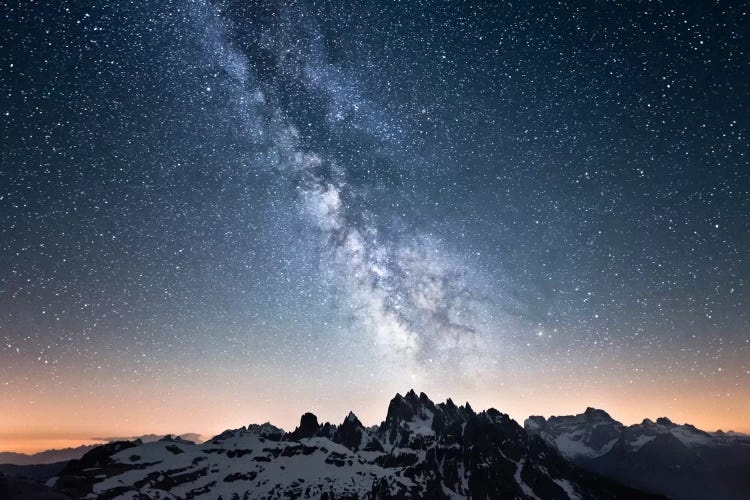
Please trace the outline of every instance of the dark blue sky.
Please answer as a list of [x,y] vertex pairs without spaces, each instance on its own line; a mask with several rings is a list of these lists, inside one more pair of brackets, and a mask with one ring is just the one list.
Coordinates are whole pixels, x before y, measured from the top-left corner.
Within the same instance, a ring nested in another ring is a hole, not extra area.
[[[52,393],[84,406],[99,404],[101,395],[147,384],[168,407],[191,380],[199,380],[218,397],[260,379],[325,408],[336,408],[365,386],[385,398],[412,383],[465,394],[523,413],[538,398],[542,411],[562,408],[552,394],[576,389],[569,402],[584,405],[594,398],[629,409],[621,383],[646,392],[661,388],[651,403],[688,416],[695,407],[677,400],[720,394],[716,412],[737,416],[750,407],[750,307],[750,177],[748,137],[750,106],[748,3],[718,1],[685,6],[683,2],[578,2],[549,3],[403,2],[399,3],[265,2],[34,3],[6,7],[0,44],[0,96],[3,116],[0,180],[0,381],[20,412]],[[145,412],[138,425],[162,426],[157,414]],[[247,401],[274,398],[257,388],[246,393]]]

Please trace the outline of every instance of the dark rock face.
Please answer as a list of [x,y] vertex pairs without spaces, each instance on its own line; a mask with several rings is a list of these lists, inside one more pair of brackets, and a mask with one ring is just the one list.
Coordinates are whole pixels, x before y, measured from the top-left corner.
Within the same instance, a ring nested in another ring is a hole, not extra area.
[[314,414],[308,412],[302,415],[299,426],[291,433],[286,436],[286,439],[294,441],[305,438],[308,438],[314,436],[320,428],[317,418]]
[[356,451],[360,449],[364,449],[369,442],[364,427],[354,413],[350,412],[343,422],[335,431],[333,435],[333,441],[342,444],[348,448]]
[[582,415],[555,417],[546,420],[542,417],[531,417],[524,422],[528,432],[541,438],[556,448],[570,460],[589,470],[643,490],[658,492],[676,500],[695,500],[707,498],[738,500],[750,498],[750,437],[704,432],[689,424],[677,425],[664,416],[654,421],[646,419],[640,424],[624,426],[602,411],[589,408]]

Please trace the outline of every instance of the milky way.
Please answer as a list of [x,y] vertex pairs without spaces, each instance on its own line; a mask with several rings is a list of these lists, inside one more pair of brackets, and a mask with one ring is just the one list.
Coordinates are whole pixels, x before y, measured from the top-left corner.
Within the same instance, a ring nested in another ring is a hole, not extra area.
[[[750,286],[750,220],[748,7],[739,1],[688,7],[675,3],[492,4],[423,2],[343,5],[338,2],[195,2],[78,5],[36,4],[5,9],[0,55],[3,125],[0,182],[0,393],[20,418],[3,422],[8,434],[49,430],[69,435],[71,416],[83,409],[102,413],[92,434],[128,432],[108,423],[126,412],[133,432],[221,430],[232,419],[284,419],[315,405],[324,417],[359,405],[366,421],[396,390],[429,389],[433,397],[464,396],[522,417],[529,413],[572,412],[597,402],[625,421],[657,411],[709,426],[735,422],[750,406]],[[221,410],[189,420],[182,411],[186,396]],[[49,406],[65,417],[60,424],[44,420]],[[121,400],[144,401],[126,411]]]
[[[213,57],[236,87],[228,105],[243,107],[242,118],[250,125],[247,139],[261,146],[257,156],[248,160],[250,168],[268,167],[297,189],[300,214],[317,234],[300,234],[302,238],[320,238],[320,271],[331,280],[331,286],[340,288],[339,297],[351,310],[358,327],[373,336],[383,355],[405,356],[406,360],[432,364],[439,360],[461,361],[465,356],[477,354],[483,340],[473,318],[476,293],[466,282],[464,268],[443,256],[439,244],[423,232],[406,229],[395,235],[391,224],[384,224],[370,201],[371,189],[350,174],[368,167],[369,162],[330,153],[333,145],[345,142],[352,129],[358,136],[358,155],[370,158],[382,157],[396,169],[402,168],[390,150],[396,149],[403,132],[389,123],[384,112],[363,97],[355,78],[329,62],[322,36],[309,12],[302,5],[293,5],[251,17],[254,31],[235,42],[245,48],[243,53],[228,40],[226,21],[215,11],[202,20],[208,28],[204,40],[209,57]],[[304,140],[300,128],[325,130],[325,141]],[[298,96],[303,115],[284,102],[291,87]],[[321,109],[311,124],[308,107]],[[238,24],[248,21],[242,15]],[[264,71],[272,76],[258,77]]]

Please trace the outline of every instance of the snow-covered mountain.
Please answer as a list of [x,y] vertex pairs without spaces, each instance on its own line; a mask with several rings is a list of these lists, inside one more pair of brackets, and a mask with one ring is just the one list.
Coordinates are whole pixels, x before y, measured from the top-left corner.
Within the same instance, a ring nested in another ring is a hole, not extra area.
[[660,498],[627,487],[573,465],[544,440],[529,434],[508,416],[493,409],[477,413],[468,404],[458,407],[450,400],[436,405],[425,395],[411,391],[404,396],[396,395],[390,403],[385,421],[378,426],[366,428],[352,412],[338,425],[320,424],[314,414],[304,413],[296,430],[286,433],[270,424],[255,425],[225,432],[200,445],[166,438],[157,442],[123,441],[100,446],[72,463],[48,483],[73,498],[162,499],[208,498],[227,500],[241,498],[319,498],[328,499],[445,498],[581,499]]
[[605,411],[592,408],[587,408],[583,415],[552,417],[548,420],[540,416],[532,416],[525,421],[524,426],[527,432],[538,435],[556,447],[567,459],[585,459],[598,457],[610,451],[619,438],[623,430],[624,426],[609,416]]
[[664,494],[676,500],[709,499],[750,499],[750,436],[735,433],[705,432],[689,424],[677,425],[664,416],[654,421],[646,419],[640,424],[626,426],[615,420],[602,410],[587,408],[583,414],[544,418],[534,415],[525,421],[524,427],[529,434],[536,435],[557,449],[563,456],[587,469],[639,488]]

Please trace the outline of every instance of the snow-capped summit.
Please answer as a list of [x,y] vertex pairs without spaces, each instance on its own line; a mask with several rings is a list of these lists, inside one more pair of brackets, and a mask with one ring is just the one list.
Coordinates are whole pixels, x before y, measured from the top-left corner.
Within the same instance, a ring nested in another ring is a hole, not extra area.
[[572,416],[554,416],[547,419],[540,416],[532,416],[525,421],[524,426],[528,432],[538,435],[557,448],[559,452],[568,458],[594,458],[602,455],[611,450],[620,436],[623,426],[611,417],[606,411],[589,407],[584,413]]

